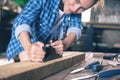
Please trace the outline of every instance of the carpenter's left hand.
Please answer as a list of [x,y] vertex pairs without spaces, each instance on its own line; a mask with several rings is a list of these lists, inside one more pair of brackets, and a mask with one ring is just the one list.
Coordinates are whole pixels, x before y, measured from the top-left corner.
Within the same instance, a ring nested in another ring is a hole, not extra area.
[[63,54],[64,50],[64,46],[62,40],[58,40],[54,42],[51,41],[51,45],[55,50],[57,54]]

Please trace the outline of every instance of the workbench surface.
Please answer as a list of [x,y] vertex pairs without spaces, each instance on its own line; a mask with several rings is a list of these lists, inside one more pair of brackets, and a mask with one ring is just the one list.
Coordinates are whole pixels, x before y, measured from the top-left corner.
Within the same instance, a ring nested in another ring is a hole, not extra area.
[[[103,53],[92,53],[88,52],[87,54],[86,52],[86,57],[87,59],[86,60],[75,65],[71,67],[59,72],[48,77],[42,80],[73,80],[71,79],[79,77],[82,76],[80,77],[87,76],[93,74],[94,74],[96,73],[90,70],[85,70],[81,72],[79,72],[75,74],[70,74],[71,71],[79,68],[84,67],[88,64],[92,62],[97,61],[102,62],[103,67],[104,66],[102,70],[100,71],[103,71],[113,69],[120,69],[120,66],[113,66],[116,64],[110,64],[110,62],[115,63],[120,63],[120,62],[119,62],[115,60],[104,60],[102,59],[103,55],[106,55]],[[107,78],[103,78],[99,79],[101,78],[97,79],[98,80],[120,80],[120,75],[117,75],[117,76]],[[95,78],[90,78],[88,79],[83,79],[86,80],[95,80]]]

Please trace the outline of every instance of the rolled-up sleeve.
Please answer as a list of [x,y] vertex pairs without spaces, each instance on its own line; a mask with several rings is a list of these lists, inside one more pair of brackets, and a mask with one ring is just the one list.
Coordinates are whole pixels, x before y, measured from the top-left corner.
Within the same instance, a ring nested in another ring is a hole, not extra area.
[[15,32],[15,36],[17,40],[18,38],[20,33],[24,31],[25,31],[29,32],[30,36],[32,34],[31,29],[31,27],[30,26],[26,24],[21,24],[23,25],[19,25],[16,29]]
[[75,33],[76,37],[76,41],[77,40],[81,37],[82,32],[81,34],[81,29],[77,27],[70,27],[67,32],[67,35],[71,32]]

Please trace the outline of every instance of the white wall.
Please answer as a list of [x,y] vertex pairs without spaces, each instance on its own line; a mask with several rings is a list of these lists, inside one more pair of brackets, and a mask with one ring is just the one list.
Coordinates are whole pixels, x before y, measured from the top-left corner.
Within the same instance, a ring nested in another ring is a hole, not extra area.
[[91,9],[89,9],[85,11],[82,13],[82,22],[90,22]]

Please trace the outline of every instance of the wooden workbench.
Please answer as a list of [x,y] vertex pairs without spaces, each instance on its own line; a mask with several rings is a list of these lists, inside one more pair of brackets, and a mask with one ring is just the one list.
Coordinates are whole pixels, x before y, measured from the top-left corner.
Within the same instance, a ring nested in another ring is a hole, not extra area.
[[[90,57],[84,61],[81,62],[76,64],[76,65],[73,66],[62,71],[60,71],[60,72],[50,76],[44,79],[45,80],[70,80],[74,78],[80,77],[81,75],[81,77],[86,76],[92,74],[96,74],[90,70],[85,70],[85,71],[74,74],[70,74],[71,71],[78,68],[83,67],[84,67],[88,64],[94,61],[101,61],[99,62],[103,61],[103,63],[101,63],[105,66],[104,67],[102,71],[108,70],[111,69],[120,69],[120,66],[113,66],[116,64],[112,64],[109,62],[119,63],[120,63],[120,62],[113,60],[108,61],[110,60],[104,60],[102,59],[103,55],[106,55],[103,53],[95,53],[88,52],[84,53],[88,56],[85,57]],[[113,77],[107,78],[97,79],[100,80],[120,80],[120,75],[118,75]],[[95,80],[95,78],[90,78],[88,79],[84,79],[87,80]]]
[[[65,52],[65,53],[62,58],[57,59],[49,61],[44,63],[36,62],[29,62],[31,61],[24,62],[20,62],[14,63],[7,65],[1,66],[0,69],[0,80],[70,80],[74,78],[76,78],[82,76],[93,74],[94,74],[91,70],[87,70],[82,72],[80,72],[76,74],[70,74],[71,71],[78,68],[83,67],[84,67],[88,64],[94,61],[98,61],[102,62],[103,60],[103,63],[101,63],[105,66],[104,67],[102,71],[110,69],[120,69],[119,65],[118,67],[117,67],[113,65],[109,65],[108,60],[104,60],[102,59],[103,55],[105,55],[104,53],[100,53],[84,52]],[[120,75],[116,76],[110,78],[100,79],[98,80],[115,80],[114,78],[120,78]],[[84,79],[87,80],[96,80],[93,78],[89,79]],[[115,63],[119,63],[120,63],[120,62],[117,61],[117,62],[114,59]],[[120,79],[117,79],[119,80],[120,80]]]
[[2,66],[0,66],[0,80],[42,80],[44,78],[56,73],[76,64],[79,62],[83,61],[84,59],[85,61],[85,54],[81,52],[64,52],[64,55],[63,53],[62,57],[52,60],[51,60],[44,62],[35,62],[27,61],[21,62],[17,62]]

